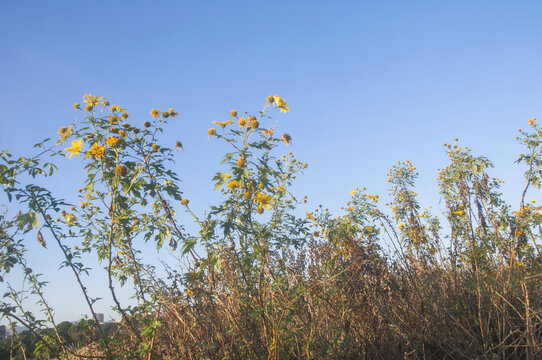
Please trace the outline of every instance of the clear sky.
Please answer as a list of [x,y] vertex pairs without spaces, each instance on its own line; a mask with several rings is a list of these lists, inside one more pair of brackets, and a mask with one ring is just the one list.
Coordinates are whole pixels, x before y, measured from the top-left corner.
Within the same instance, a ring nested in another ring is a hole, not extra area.
[[[239,1],[3,1],[0,5],[0,148],[10,148],[14,154],[28,154],[33,144],[46,137],[55,137],[58,129],[72,122],[80,114],[71,108],[86,93],[107,97],[112,103],[127,107],[133,122],[148,120],[150,108],[175,108],[180,114],[165,134],[164,141],[182,140],[185,151],[179,155],[175,170],[182,176],[184,193],[201,213],[216,197],[209,182],[217,169],[223,149],[205,135],[212,120],[225,120],[230,109],[255,112],[263,106],[266,96],[278,94],[288,102],[292,112],[279,116],[279,129],[292,135],[294,154],[310,166],[296,184],[297,194],[310,196],[306,211],[322,203],[336,213],[356,185],[385,198],[387,170],[398,160],[410,159],[420,172],[419,191],[422,205],[438,207],[437,168],[447,165],[442,143],[457,137],[476,154],[488,156],[498,167],[491,173],[505,181],[505,196],[518,205],[523,169],[514,164],[522,148],[514,142],[518,127],[527,127],[527,119],[542,116],[541,60],[542,52],[541,1]],[[30,244],[38,268],[50,274],[52,302],[59,307],[59,319],[76,319],[84,310],[70,294],[72,283],[66,271],[55,272],[58,264],[53,251]],[[70,197],[82,176],[77,168],[67,162],[68,170],[50,187],[63,197]],[[101,289],[97,280],[88,286],[98,294]]]

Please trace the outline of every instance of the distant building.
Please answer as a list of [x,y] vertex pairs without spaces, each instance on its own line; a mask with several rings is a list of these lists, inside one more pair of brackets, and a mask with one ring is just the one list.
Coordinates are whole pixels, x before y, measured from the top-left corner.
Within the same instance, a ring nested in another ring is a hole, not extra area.
[[0,325],[0,340],[4,340],[7,336],[7,327],[4,325]]
[[96,313],[96,315],[98,322],[103,323],[104,321],[104,314],[102,313]]

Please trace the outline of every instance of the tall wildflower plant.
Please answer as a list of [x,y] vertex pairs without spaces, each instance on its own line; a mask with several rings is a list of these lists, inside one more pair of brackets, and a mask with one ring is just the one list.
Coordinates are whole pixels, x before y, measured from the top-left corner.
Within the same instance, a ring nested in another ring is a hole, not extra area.
[[[152,109],[142,123],[134,124],[126,110],[94,95],[85,95],[83,103],[73,105],[83,118],[59,130],[56,141],[47,140],[37,145],[38,155],[16,158],[7,150],[0,152],[0,179],[7,203],[0,214],[0,281],[5,290],[0,306],[1,317],[29,329],[32,345],[25,334],[15,335],[0,344],[0,356],[16,358],[191,359],[301,358],[312,359],[376,358],[537,359],[542,355],[542,291],[540,287],[541,207],[527,197],[529,191],[540,187],[542,172],[541,131],[534,118],[516,139],[527,148],[517,161],[526,166],[525,184],[517,204],[507,204],[500,194],[500,180],[491,176],[492,162],[457,144],[444,144],[449,163],[437,174],[443,214],[435,214],[420,204],[416,190],[417,168],[409,161],[398,162],[388,172],[389,203],[364,188],[354,188],[340,215],[333,215],[323,205],[302,215],[298,207],[307,200],[290,192],[296,177],[308,166],[288,152],[293,137],[281,131],[271,115],[290,111],[287,102],[278,96],[269,96],[260,111],[251,114],[232,111],[206,131],[210,140],[224,143],[229,147],[213,180],[220,199],[202,214],[194,213],[189,196],[183,194],[179,176],[172,168],[175,151],[183,148],[182,141],[163,145],[160,136],[177,111]],[[59,248],[61,267],[72,273],[76,287],[88,307],[88,319],[78,325],[78,335],[69,339],[46,297],[47,276],[33,270],[40,264],[30,264],[28,239],[33,237],[44,249]],[[55,163],[62,157],[81,162],[86,175],[78,191],[76,204],[58,198],[43,186],[43,179],[57,175]],[[85,262],[84,254],[96,255],[106,274],[105,288],[121,321],[105,328],[96,311],[100,299],[85,286],[91,270]],[[167,278],[158,277],[154,265],[143,262],[141,243],[152,242],[158,251],[166,246],[185,262],[184,269],[166,263]],[[123,286],[133,287],[134,302],[122,304],[116,290]],[[40,308],[39,313],[29,311],[29,303]]]

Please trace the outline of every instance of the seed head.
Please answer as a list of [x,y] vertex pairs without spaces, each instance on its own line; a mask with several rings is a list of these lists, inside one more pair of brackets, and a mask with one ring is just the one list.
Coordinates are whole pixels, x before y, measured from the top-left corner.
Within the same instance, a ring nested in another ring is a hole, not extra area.
[[124,165],[119,165],[115,168],[115,172],[117,176],[124,177],[127,175],[127,171],[128,171],[126,166]]
[[248,126],[250,128],[257,129],[259,126],[259,122],[255,119],[253,120],[251,120]]

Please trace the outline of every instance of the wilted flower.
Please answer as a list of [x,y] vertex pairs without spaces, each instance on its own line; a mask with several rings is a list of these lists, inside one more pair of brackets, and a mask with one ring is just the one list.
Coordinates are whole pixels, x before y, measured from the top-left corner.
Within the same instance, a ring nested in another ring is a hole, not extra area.
[[292,141],[292,139],[290,135],[286,133],[285,132],[282,136],[282,138],[287,145],[291,145]]
[[127,168],[125,165],[118,165],[115,169],[115,174],[118,176],[125,177],[127,174],[128,169]]
[[179,113],[175,112],[173,108],[170,108],[168,111],[170,116],[174,118],[176,118],[176,117],[178,114]]

